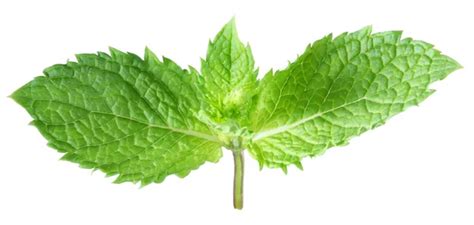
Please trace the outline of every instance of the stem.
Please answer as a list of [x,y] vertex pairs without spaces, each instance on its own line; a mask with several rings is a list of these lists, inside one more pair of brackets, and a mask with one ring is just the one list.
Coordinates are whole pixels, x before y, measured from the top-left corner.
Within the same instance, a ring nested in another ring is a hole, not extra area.
[[241,150],[236,150],[238,151],[233,151],[234,163],[234,175],[233,204],[235,209],[242,209],[243,207],[243,182],[244,168],[244,164],[243,151]]

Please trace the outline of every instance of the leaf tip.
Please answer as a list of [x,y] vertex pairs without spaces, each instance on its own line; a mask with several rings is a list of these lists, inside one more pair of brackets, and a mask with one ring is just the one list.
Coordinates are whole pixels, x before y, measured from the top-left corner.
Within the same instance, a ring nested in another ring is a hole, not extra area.
[[181,179],[186,177],[186,176],[190,174],[191,171],[187,170],[189,171],[182,171],[174,174],[178,177],[181,178]]
[[139,189],[142,189],[152,183],[154,178],[153,176],[149,177],[148,177],[141,180],[140,183]]
[[258,161],[259,167],[259,171],[262,171],[264,166],[264,165],[263,161],[259,160]]
[[304,169],[300,161],[298,161],[294,163],[297,168],[302,171],[304,170]]
[[354,34],[358,34],[362,36],[367,36],[371,34],[372,32],[372,25],[368,25],[361,28],[361,29],[355,32],[354,33]]
[[223,32],[227,32],[236,33],[237,32],[236,28],[236,24],[235,17],[234,15],[224,26],[221,30],[220,34],[221,33]]
[[112,58],[116,58],[120,56],[120,55],[124,55],[125,53],[121,51],[116,48],[109,46],[108,49],[112,57]]
[[288,170],[286,165],[282,165],[281,168],[285,175],[289,174],[288,173]]
[[154,54],[148,46],[145,46],[145,59],[146,59],[148,55],[149,58],[150,55],[154,55]]
[[232,25],[230,26],[235,26],[236,22],[235,23],[236,20],[235,15],[233,15],[227,24]]
[[449,63],[451,63],[453,68],[453,73],[456,70],[462,69],[465,67],[463,66],[459,63],[459,62],[448,56],[444,55],[447,59],[448,58]]

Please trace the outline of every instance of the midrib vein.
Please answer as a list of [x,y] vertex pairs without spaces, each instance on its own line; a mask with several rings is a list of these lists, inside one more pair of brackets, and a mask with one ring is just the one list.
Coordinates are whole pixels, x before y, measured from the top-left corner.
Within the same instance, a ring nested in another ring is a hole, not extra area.
[[213,142],[220,143],[220,142],[217,137],[205,133],[197,132],[199,131],[181,129],[172,127],[153,124],[128,117],[118,115],[110,113],[97,111],[92,111],[86,108],[74,105],[70,103],[54,100],[50,100],[34,99],[26,97],[22,97],[25,98],[30,99],[33,101],[41,101],[54,102],[62,104],[65,104],[76,108],[84,110],[90,113],[97,114],[105,115],[114,117],[127,120],[145,125],[149,127],[151,127],[170,130],[171,131],[188,135],[211,141]]
[[326,114],[341,108],[343,108],[352,104],[354,104],[363,100],[365,100],[365,97],[364,97],[348,103],[347,103],[329,110],[323,111],[324,112],[319,112],[308,117],[302,119],[290,124],[267,130],[260,132],[254,135],[252,139],[254,141],[270,136],[280,133],[281,133],[296,127],[307,122],[318,118]]
[[127,117],[125,117],[108,113],[91,111],[89,112],[94,113],[108,115],[123,119],[129,120],[134,122],[143,124],[149,126],[147,127],[152,127],[156,128],[165,129],[175,132],[185,134],[187,135],[196,137],[214,142],[220,143],[218,139],[214,136],[196,131],[192,130],[188,130],[171,127],[152,124],[140,121]]

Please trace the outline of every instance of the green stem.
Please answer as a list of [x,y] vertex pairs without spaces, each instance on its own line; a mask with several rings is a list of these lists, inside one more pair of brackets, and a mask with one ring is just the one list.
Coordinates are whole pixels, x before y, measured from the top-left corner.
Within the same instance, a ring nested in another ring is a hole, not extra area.
[[233,151],[234,163],[234,175],[233,204],[235,209],[242,209],[243,207],[243,182],[244,168],[244,164],[243,151],[241,150],[236,150],[238,151]]

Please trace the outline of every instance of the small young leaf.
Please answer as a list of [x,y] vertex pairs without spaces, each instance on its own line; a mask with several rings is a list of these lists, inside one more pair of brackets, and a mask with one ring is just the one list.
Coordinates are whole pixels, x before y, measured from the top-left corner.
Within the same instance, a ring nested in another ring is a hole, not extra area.
[[209,45],[206,59],[202,61],[202,75],[204,82],[204,86],[203,90],[207,99],[207,103],[211,105],[216,112],[211,115],[215,121],[224,122],[227,120],[238,121],[240,125],[248,125],[248,119],[250,107],[257,83],[257,72],[254,67],[254,59],[250,47],[245,45],[239,40],[234,19],[227,23]]

